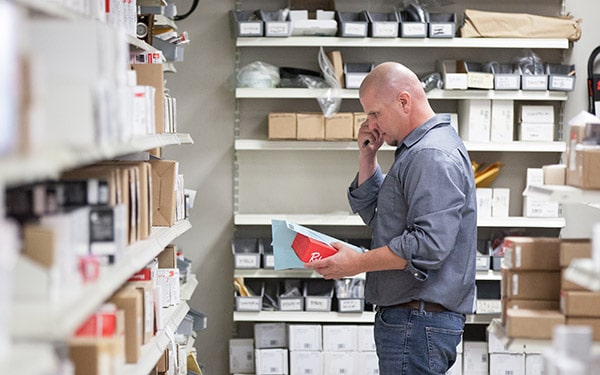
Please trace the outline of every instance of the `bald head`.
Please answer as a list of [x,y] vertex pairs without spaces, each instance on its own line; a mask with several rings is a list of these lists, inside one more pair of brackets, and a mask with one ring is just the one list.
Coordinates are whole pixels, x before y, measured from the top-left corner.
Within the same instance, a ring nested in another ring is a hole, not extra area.
[[427,99],[421,83],[415,73],[402,64],[394,62],[386,62],[376,66],[367,76],[363,81],[360,87],[359,94],[362,95],[368,91],[372,90],[376,90],[377,97],[381,100],[393,100],[399,92],[405,91],[413,97],[413,100],[421,101]]

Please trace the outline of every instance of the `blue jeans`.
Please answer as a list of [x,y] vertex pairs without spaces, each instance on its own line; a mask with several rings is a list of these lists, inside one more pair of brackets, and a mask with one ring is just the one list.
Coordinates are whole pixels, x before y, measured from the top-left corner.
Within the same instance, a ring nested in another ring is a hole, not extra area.
[[437,312],[427,312],[422,309],[416,309],[393,307],[387,308],[378,308],[375,318],[374,331],[377,353],[379,360],[379,375],[409,375],[432,374],[445,374],[454,363],[457,355],[456,349],[461,340],[465,322],[465,315],[447,311]]

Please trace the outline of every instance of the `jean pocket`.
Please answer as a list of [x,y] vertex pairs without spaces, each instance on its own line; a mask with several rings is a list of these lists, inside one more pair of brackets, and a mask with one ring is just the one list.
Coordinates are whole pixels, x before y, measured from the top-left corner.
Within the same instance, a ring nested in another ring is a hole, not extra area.
[[457,330],[433,327],[426,327],[428,354],[428,360],[430,371],[434,374],[445,374],[449,368],[453,365],[457,357],[457,347],[460,343],[463,331],[461,330]]

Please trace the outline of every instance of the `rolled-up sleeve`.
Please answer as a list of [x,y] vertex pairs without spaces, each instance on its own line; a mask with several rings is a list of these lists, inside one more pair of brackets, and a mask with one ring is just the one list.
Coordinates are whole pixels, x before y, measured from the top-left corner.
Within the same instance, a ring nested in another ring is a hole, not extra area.
[[384,179],[384,176],[379,165],[375,172],[362,184],[358,187],[358,173],[351,183],[347,193],[349,204],[353,213],[358,213],[366,224],[369,225],[374,217],[376,212],[378,192]]

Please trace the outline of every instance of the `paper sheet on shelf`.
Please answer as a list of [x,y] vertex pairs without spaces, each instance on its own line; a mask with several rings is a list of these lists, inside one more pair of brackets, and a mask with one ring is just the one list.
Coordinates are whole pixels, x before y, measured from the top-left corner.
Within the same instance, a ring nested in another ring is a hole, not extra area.
[[362,248],[356,246],[327,235],[305,227],[301,225],[284,220],[272,219],[272,231],[274,262],[274,269],[293,269],[304,268],[304,263],[298,257],[292,247],[292,242],[298,233],[330,245],[335,242],[343,243],[358,252],[363,252]]

